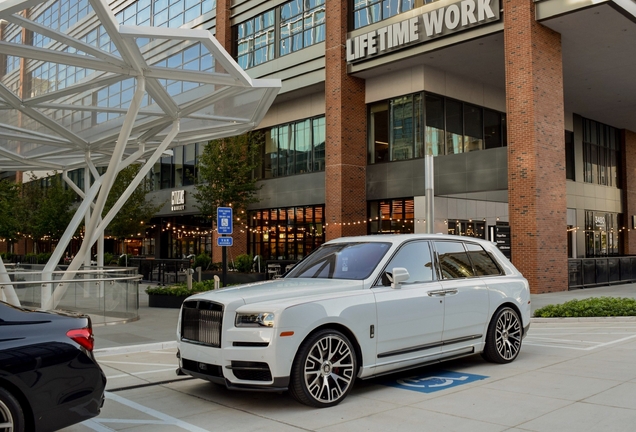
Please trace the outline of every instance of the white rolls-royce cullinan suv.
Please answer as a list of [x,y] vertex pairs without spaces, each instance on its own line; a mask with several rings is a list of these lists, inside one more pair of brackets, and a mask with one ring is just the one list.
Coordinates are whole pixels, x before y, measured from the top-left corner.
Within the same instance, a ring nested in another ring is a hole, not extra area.
[[493,243],[469,237],[415,234],[350,237],[329,241],[301,261],[281,279],[227,288],[191,296],[183,303],[177,331],[179,366],[178,372],[222,384],[231,389],[288,391],[301,403],[315,407],[328,407],[340,403],[351,389],[355,378],[365,379],[392,372],[479,353],[489,362],[509,363],[517,357],[530,323],[530,295],[528,282]]

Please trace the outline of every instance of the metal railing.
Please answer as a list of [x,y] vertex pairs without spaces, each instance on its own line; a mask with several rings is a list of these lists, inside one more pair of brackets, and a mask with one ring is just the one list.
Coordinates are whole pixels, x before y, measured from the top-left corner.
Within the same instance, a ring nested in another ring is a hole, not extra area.
[[133,257],[129,261],[129,265],[134,267],[142,277],[144,281],[155,282],[161,285],[169,285],[186,281],[186,272],[191,266],[192,262],[188,259],[164,259],[142,258]]
[[636,257],[628,256],[623,257],[587,258],[568,259],[568,269],[569,277],[568,288],[572,289],[585,288],[599,286],[604,286],[620,283],[631,283],[636,282]]
[[85,267],[77,271],[74,279],[61,282],[61,278],[64,273],[63,266],[59,266],[57,271],[52,272],[52,280],[43,280],[41,268],[32,265],[30,269],[19,267],[8,268],[7,273],[11,282],[0,282],[0,289],[5,290],[8,285],[12,286],[22,306],[37,309],[41,307],[43,290],[50,286],[53,290],[60,289],[65,290],[55,309],[84,313],[90,315],[93,325],[104,325],[139,320],[139,297],[138,290],[141,277],[137,272],[137,268],[109,268]]

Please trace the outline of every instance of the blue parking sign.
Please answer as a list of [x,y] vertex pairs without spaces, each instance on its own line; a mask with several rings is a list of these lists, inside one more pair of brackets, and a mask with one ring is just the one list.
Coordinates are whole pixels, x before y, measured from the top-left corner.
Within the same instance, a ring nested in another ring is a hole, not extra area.
[[218,237],[217,240],[217,246],[224,247],[233,246],[233,238],[231,237]]
[[233,232],[233,221],[232,223],[233,215],[233,211],[231,207],[219,207],[217,210],[217,230],[219,234],[231,235]]
[[427,373],[420,375],[412,376],[384,382],[383,384],[388,386],[425,393],[431,393],[488,378],[488,376],[458,372],[440,370]]

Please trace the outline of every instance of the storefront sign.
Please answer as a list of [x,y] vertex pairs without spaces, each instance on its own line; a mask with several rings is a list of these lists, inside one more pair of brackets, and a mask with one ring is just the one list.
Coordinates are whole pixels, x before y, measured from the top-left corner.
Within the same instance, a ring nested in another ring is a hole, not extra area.
[[178,190],[176,191],[172,191],[171,194],[171,210],[174,211],[181,211],[185,210],[185,191],[183,190]]
[[505,226],[498,225],[489,227],[490,235],[490,240],[496,243],[498,248],[508,259],[511,259],[511,241],[510,226]]
[[500,9],[499,0],[464,0],[450,4],[445,4],[431,10],[429,5],[419,8],[422,12],[411,18],[360,35],[347,40],[346,45],[346,58],[349,63],[367,59],[408,46],[427,42],[438,37],[465,30],[500,19]]

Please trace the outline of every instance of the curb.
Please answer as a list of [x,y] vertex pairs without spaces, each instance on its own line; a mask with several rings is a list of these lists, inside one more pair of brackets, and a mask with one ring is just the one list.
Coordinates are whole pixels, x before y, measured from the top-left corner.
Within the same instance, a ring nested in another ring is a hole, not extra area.
[[137,345],[115,347],[95,349],[93,352],[96,357],[100,357],[112,355],[134,353],[159,350],[172,349],[177,348],[177,341],[169,341],[165,342],[161,342]]
[[626,316],[624,317],[579,317],[543,318],[531,318],[531,323],[565,323],[588,322],[636,322],[636,316]]

